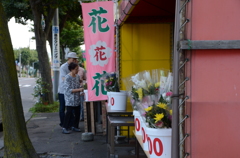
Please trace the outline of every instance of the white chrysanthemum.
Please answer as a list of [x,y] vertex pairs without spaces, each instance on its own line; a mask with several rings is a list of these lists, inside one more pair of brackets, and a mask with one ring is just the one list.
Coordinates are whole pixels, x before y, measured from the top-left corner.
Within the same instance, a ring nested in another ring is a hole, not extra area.
[[146,89],[147,89],[147,84],[145,80],[141,80],[141,82],[140,80],[138,84],[139,86],[140,87]]
[[166,93],[163,93],[162,96],[164,98],[166,98]]
[[131,77],[132,82],[136,83],[137,82],[139,81],[139,74],[135,74],[137,75]]
[[134,83],[133,88],[138,89],[139,87],[139,81],[140,83],[139,78],[139,74],[135,74],[137,75],[132,76],[130,80]]
[[152,83],[152,80],[149,72],[147,70],[143,75],[145,80],[150,83]]

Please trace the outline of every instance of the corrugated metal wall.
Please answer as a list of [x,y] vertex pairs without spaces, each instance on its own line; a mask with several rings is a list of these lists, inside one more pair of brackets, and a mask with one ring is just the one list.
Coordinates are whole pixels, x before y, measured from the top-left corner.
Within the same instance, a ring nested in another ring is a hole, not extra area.
[[[240,50],[225,50],[218,49],[214,50],[193,50],[187,52],[190,63],[189,61],[186,68],[187,76],[192,79],[186,84],[186,94],[191,98],[187,101],[186,108],[187,112],[190,116],[186,123],[186,133],[191,134],[186,140],[186,152],[190,153],[189,158],[240,158],[240,152],[239,147],[240,137],[239,133],[240,129],[239,121],[240,117],[239,113],[240,109],[240,99],[239,95],[240,91],[240,73],[239,69],[240,65]],[[188,8],[188,17],[191,23],[187,25],[187,39],[192,40],[240,40],[240,27],[239,16],[240,12],[239,8],[240,4],[240,0],[233,0],[229,1],[221,0],[214,0],[210,1],[206,0],[198,0],[194,1],[190,1]]]

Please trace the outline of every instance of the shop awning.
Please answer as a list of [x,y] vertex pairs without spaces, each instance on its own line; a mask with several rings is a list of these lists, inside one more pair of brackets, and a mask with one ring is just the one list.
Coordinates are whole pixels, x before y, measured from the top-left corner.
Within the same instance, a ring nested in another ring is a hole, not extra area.
[[119,4],[120,15],[119,17],[118,24],[121,25],[124,23],[155,23],[170,22],[174,22],[175,10],[175,0],[169,0],[165,1],[161,0],[127,0],[129,1],[124,0],[126,1],[121,1]]

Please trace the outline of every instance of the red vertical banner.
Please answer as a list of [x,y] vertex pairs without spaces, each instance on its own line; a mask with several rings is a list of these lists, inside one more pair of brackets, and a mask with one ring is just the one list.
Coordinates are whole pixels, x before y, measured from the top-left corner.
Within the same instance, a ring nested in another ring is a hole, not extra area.
[[107,92],[104,87],[104,82],[101,77],[107,72],[115,72],[115,63],[114,40],[114,24],[113,1],[101,1],[103,2],[86,3],[82,3],[83,21],[84,29],[85,52],[87,67],[87,73],[88,95],[88,101],[107,100]]

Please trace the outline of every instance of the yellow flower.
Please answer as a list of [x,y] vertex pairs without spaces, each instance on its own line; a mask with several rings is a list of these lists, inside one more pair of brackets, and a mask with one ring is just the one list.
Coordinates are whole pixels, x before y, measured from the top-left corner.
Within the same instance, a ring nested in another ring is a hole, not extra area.
[[157,106],[161,108],[166,109],[167,107],[167,105],[163,103],[159,103]]
[[143,88],[140,88],[135,92],[138,93],[139,99],[141,100],[143,96],[142,89]]
[[170,115],[172,115],[172,110],[168,111],[170,112]]
[[161,120],[164,116],[164,114],[162,113],[160,114],[156,114],[154,120],[155,118],[155,123],[156,123]]
[[105,82],[108,82],[110,80],[106,79]]
[[160,82],[156,82],[158,83],[155,83],[155,87],[158,88],[160,86]]
[[149,108],[145,108],[146,113],[147,112],[151,110],[152,110],[153,107],[151,106],[147,107]]

